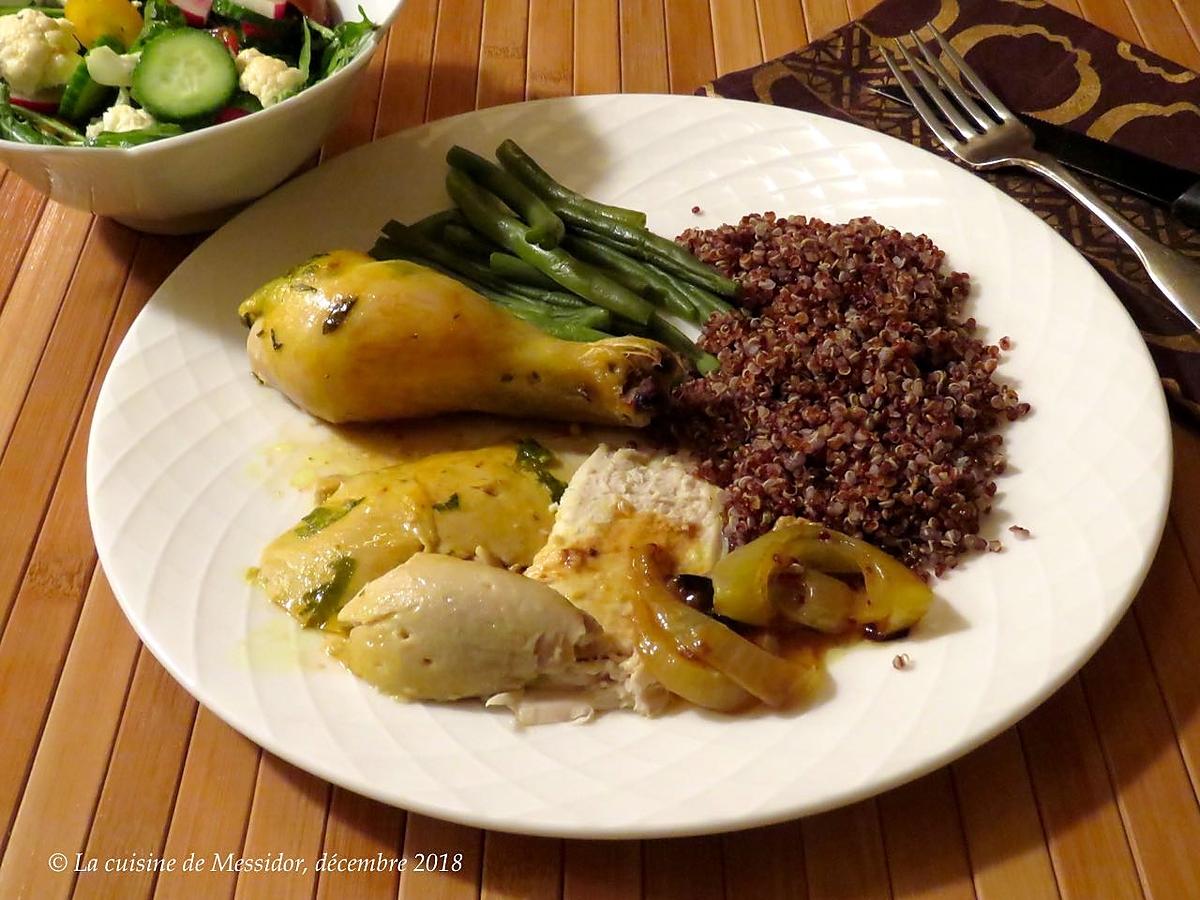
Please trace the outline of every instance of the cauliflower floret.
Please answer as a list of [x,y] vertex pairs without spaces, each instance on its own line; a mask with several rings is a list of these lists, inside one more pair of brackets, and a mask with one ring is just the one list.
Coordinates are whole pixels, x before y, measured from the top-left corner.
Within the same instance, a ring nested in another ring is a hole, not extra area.
[[78,44],[74,36],[72,24],[65,19],[52,18],[37,10],[25,9],[15,14],[0,16],[0,75],[17,95],[32,96],[45,89],[65,84],[79,64]]
[[155,119],[148,111],[118,101],[103,113],[101,117],[92,121],[86,128],[86,137],[91,139],[104,132],[126,132],[138,130],[149,127],[157,123]]
[[283,100],[301,88],[307,79],[298,68],[289,67],[285,61],[262,53],[253,47],[240,51],[236,58],[240,88],[258,98],[265,109]]

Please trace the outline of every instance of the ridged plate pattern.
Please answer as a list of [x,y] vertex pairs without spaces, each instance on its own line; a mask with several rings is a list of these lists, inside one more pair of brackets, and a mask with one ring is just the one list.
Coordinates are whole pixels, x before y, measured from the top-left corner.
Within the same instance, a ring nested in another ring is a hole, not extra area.
[[[920,150],[853,126],[766,106],[699,98],[606,95],[500,107],[437,122],[350,152],[265,198],[211,237],[167,280],[141,314],[116,356],[97,405],[88,460],[89,504],[100,558],[125,612],[152,652],[191,693],[238,730],[283,758],[349,789],[417,811],[489,828],[556,835],[623,837],[708,832],[768,822],[844,804],[903,782],[962,754],[1025,714],[1082,665],[1119,619],[1144,575],[1163,527],[1169,487],[1170,439],[1164,404],[1152,364],[1130,320],[1096,273],[1041,221],[975,177]],[[505,715],[468,704],[448,707],[395,704],[324,658],[317,642],[251,590],[242,576],[265,542],[306,510],[306,500],[263,476],[264,447],[309,428],[304,415],[249,377],[235,305],[257,285],[314,253],[336,247],[368,247],[384,220],[415,218],[445,206],[443,152],[456,141],[485,153],[511,135],[569,184],[599,198],[649,210],[651,227],[664,235],[766,209],[840,221],[867,213],[900,228],[929,234],[974,281],[973,309],[992,340],[1009,334],[1015,346],[999,370],[1036,409],[1008,432],[1011,472],[1002,478],[991,532],[1005,539],[1005,552],[978,556],[937,585],[937,606],[904,645],[862,646],[834,658],[830,694],[805,713],[728,720],[690,711],[651,721],[617,712],[590,724],[516,730]],[[1014,541],[1005,529],[1014,522],[1031,530],[1032,540]],[[902,649],[914,665],[901,673],[891,663]]]

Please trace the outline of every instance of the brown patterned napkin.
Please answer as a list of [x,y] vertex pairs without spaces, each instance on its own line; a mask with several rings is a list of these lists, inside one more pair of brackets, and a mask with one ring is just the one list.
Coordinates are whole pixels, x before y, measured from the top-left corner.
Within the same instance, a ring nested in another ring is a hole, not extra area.
[[[911,47],[908,31],[931,21],[1010,107],[1178,166],[1200,172],[1200,76],[1038,0],[886,0],[864,17],[799,51],[753,68],[721,77],[697,93],[776,104],[851,121],[907,141],[953,160],[913,111],[867,90],[892,80],[876,45],[899,35]],[[1043,179],[1013,169],[981,175],[1047,221],[1090,260],[1124,303],[1143,334],[1170,398],[1200,420],[1200,334],[1158,293],[1131,251],[1086,209]],[[1101,182],[1090,182],[1104,199],[1161,242],[1200,259],[1200,233],[1181,224],[1154,205]]]

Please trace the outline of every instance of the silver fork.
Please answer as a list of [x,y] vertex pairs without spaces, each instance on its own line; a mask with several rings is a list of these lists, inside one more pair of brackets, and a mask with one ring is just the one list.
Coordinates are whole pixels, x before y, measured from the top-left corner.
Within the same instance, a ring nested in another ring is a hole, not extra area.
[[[1200,328],[1200,265],[1152,239],[1129,222],[1051,156],[1035,149],[1032,132],[1006,107],[932,25],[928,25],[938,44],[987,107],[987,112],[951,75],[915,32],[910,32],[928,67],[942,84],[942,88],[897,40],[896,47],[928,96],[945,118],[944,122],[894,61],[891,53],[882,49],[885,62],[926,125],[951,152],[977,170],[1016,165],[1037,172],[1063,189],[1093,212],[1135,252],[1153,281],[1168,299],[1196,328]],[[958,106],[945,95],[948,91]]]

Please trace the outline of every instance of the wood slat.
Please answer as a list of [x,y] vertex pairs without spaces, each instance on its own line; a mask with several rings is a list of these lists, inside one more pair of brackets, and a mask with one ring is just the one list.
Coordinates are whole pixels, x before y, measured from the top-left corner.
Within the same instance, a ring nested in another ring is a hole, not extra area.
[[[1036,796],[1049,845],[1060,893],[1067,900],[1080,900],[1102,896],[1116,900],[1142,897],[1142,892],[1096,735],[1078,679],[1074,679],[1021,723],[1020,730]],[[1105,860],[1104,866],[1095,865],[1096,860]]]
[[1173,732],[1189,775],[1193,792],[1200,797],[1200,680],[1196,676],[1196,648],[1200,646],[1200,589],[1184,554],[1178,528],[1172,523],[1168,524],[1158,556],[1145,584],[1136,599],[1134,607],[1154,670],[1156,682],[1172,720]]
[[720,838],[715,836],[643,841],[643,897],[647,900],[672,900],[685,896],[691,900],[721,900],[726,896]]
[[528,47],[528,66],[525,98],[534,99],[571,95],[573,88],[574,25],[573,5],[565,0],[530,0],[530,13]]
[[763,59],[763,48],[757,11],[754,0],[710,0],[710,13],[712,25],[716,73],[720,75],[759,64]]
[[1077,0],[1047,0],[1050,5],[1076,16],[1081,16],[1080,6]]
[[[878,4],[878,0],[847,0],[846,4],[851,18],[856,19],[860,18],[868,12]],[[811,39],[815,39],[814,35]]]
[[[404,843],[404,855],[409,864],[402,876],[399,895],[402,900],[475,900],[480,893],[482,848],[483,834],[479,830],[411,813],[408,817]],[[439,868],[423,871],[417,869],[418,854],[449,854],[451,863],[449,872]]]
[[615,93],[621,90],[621,62],[619,0],[575,0],[573,51],[573,89],[575,94]]
[[725,886],[727,897],[759,897],[780,900],[802,900],[808,893],[805,869],[804,847],[799,821],[791,821],[772,826],[727,834],[722,839]]
[[[197,714],[163,852],[164,858],[178,861],[175,869],[160,874],[154,886],[154,898],[227,897],[233,895],[238,873],[228,865],[233,860],[240,859],[259,761],[259,748],[227,726],[206,709],[200,708]],[[193,856],[206,865],[186,872],[183,865]]]
[[1173,463],[1173,488],[1170,514],[1178,536],[1183,546],[1193,582],[1200,585],[1200,498],[1200,467],[1193,462],[1200,458],[1200,430],[1176,423],[1173,429],[1174,450]]
[[408,0],[402,7],[392,27],[386,54],[380,92],[380,106],[376,120],[376,137],[386,136],[402,129],[418,125],[423,121],[427,105],[431,71],[435,29],[438,11],[438,0]]
[[486,832],[484,840],[481,897],[486,900],[555,900],[559,897],[562,884],[563,843],[561,840],[514,835],[498,832]]
[[74,898],[107,898],[118,889],[123,897],[149,896],[156,875],[151,871],[128,871],[116,876],[103,870],[106,861],[158,858],[161,854],[198,705],[154,659],[146,649],[142,647],[83,858],[96,861],[97,870],[79,873]]
[[1124,0],[1070,0],[1075,9],[1067,7],[1067,11],[1080,15],[1088,21],[1124,40],[1135,42],[1141,41],[1141,36]]
[[1127,615],[1084,670],[1084,684],[1113,782],[1117,784],[1119,805],[1146,896],[1159,899],[1200,895],[1200,806],[1189,782],[1172,727],[1133,614]]
[[0,362],[0,382],[5,388],[0,394],[0,453],[3,453],[62,302],[79,261],[80,252],[91,226],[92,216],[48,202],[37,226],[0,314]]
[[[329,809],[322,851],[322,861],[328,868],[318,874],[317,900],[330,900],[341,897],[397,896],[402,872],[399,865],[392,867],[401,857],[405,818],[404,812],[334,786]],[[358,871],[344,871],[344,861],[373,861],[374,868]]]
[[638,841],[602,841],[574,840],[565,842],[564,855],[563,900],[604,900],[611,897],[640,897],[642,878],[642,846]]
[[809,42],[803,9],[800,0],[757,0],[757,7],[761,49],[765,59],[771,59],[806,46]]
[[1200,48],[1200,10],[1192,0],[1174,0],[1175,7],[1188,32],[1193,45]]
[[880,796],[877,802],[884,839],[888,870],[893,895],[898,898],[920,898],[926,900],[970,900],[975,896],[952,779],[948,769],[943,769]]
[[[0,570],[6,607],[11,610],[0,639],[0,721],[5,722],[5,740],[0,743],[0,822],[11,823],[77,620],[96,558],[86,512],[84,474],[87,431],[100,380],[93,377],[98,357],[111,359],[120,338],[147,296],[132,281],[122,294],[123,264],[98,261],[90,276],[80,278],[64,306],[62,321],[70,324],[61,342],[51,346],[14,432],[14,438],[0,466],[0,486],[13,501],[12,513],[0,519],[0,538],[11,551],[0,555]],[[104,340],[115,305],[117,310],[112,333]],[[21,565],[27,557],[30,561],[22,576]],[[164,256],[167,266],[175,260]]]
[[75,878],[73,872],[54,873],[47,863],[51,853],[64,852],[71,861],[84,848],[140,644],[118,606],[101,571],[95,571],[55,696],[0,866],[0,897],[65,898],[70,894]]
[[481,41],[483,6],[482,0],[441,0],[434,43],[433,67],[425,119],[432,120],[472,110],[475,103]]
[[883,898],[892,896],[880,822],[875,801],[869,800],[802,820],[801,827],[803,836],[809,900],[827,900],[858,897]]
[[261,758],[243,846],[243,856],[262,860],[282,851],[290,858],[304,859],[308,864],[302,869],[281,872],[251,871],[239,872],[234,897],[238,900],[311,900],[315,892],[317,875],[314,866],[322,847],[331,788],[328,783],[263,751]]
[[344,152],[370,140],[375,132],[377,111],[391,31],[383,37],[383,46],[378,48],[361,77],[352,98],[349,113],[334,129],[322,147],[321,161],[329,161]]
[[1011,729],[952,765],[959,811],[971,865],[976,893],[980,900],[1005,900],[1014,896],[1031,900],[1057,900],[1059,893],[1017,729]]
[[665,93],[669,88],[666,42],[665,20],[662,0],[620,0],[620,42],[622,91],[636,93],[656,92]]
[[810,40],[818,40],[826,36],[834,30],[850,21],[850,11],[845,0],[803,0],[803,6],[807,32]]
[[716,76],[713,36],[713,25],[706,0],[664,0],[668,57],[669,83],[671,93],[689,94]]
[[91,232],[81,254],[79,273],[73,278],[21,409],[0,465],[0,490],[4,490],[13,509],[21,513],[0,518],[0,546],[14,549],[0,561],[0,628],[4,627],[23,574],[27,583],[45,574],[36,569],[26,574],[23,565],[56,480],[65,449],[74,430],[125,281],[137,239],[131,231],[113,223],[101,221]]
[[483,10],[476,107],[483,108],[518,101],[524,97],[526,74],[526,43],[529,27],[529,0],[486,0]]
[[15,175],[5,177],[0,187],[0,207],[4,212],[4,227],[0,231],[0,310],[2,310],[23,261],[39,219],[47,202],[45,197]]
[[1141,44],[1156,53],[1178,64],[1194,71],[1200,68],[1200,49],[1194,41],[1174,4],[1164,2],[1151,5],[1130,0],[1126,0],[1129,10],[1142,38]]

